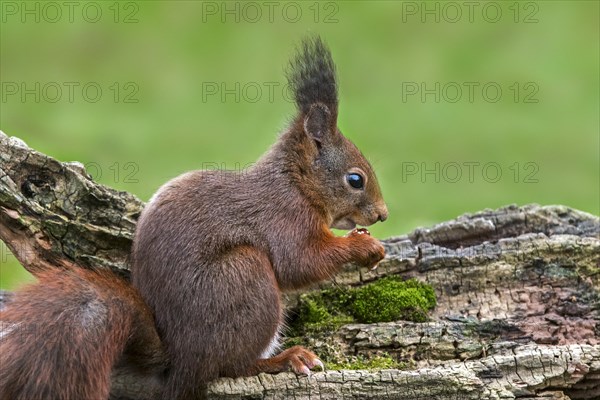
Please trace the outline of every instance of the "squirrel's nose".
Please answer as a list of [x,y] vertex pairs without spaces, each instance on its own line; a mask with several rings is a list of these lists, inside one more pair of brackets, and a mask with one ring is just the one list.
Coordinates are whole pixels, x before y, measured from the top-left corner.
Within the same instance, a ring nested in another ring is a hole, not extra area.
[[378,211],[378,220],[382,222],[386,220],[388,216],[388,211],[386,206],[384,204]]

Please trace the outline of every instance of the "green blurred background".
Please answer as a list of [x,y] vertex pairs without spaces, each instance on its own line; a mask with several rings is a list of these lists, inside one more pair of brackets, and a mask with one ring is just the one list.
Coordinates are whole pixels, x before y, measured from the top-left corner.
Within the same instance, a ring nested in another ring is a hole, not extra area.
[[[340,86],[340,129],[366,153],[376,169],[390,212],[389,220],[371,229],[379,237],[397,235],[465,213],[515,203],[564,204],[598,215],[600,198],[599,153],[599,3],[595,1],[485,2],[415,2],[385,1],[307,2],[204,2],[188,1],[90,2],[16,2],[1,2],[0,78],[2,85],[0,128],[8,135],[20,137],[33,148],[64,161],[81,160],[98,181],[147,199],[163,182],[185,171],[223,163],[229,169],[253,163],[269,146],[295,111],[286,95],[283,69],[300,38],[308,33],[320,33],[330,45],[338,67]],[[3,246],[0,261],[0,287],[11,289],[30,278]]]

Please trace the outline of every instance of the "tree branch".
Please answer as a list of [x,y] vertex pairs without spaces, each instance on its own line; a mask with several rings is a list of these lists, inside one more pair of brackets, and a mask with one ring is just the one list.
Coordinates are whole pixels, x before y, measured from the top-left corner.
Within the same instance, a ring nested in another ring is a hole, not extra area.
[[10,138],[0,131],[0,237],[26,269],[33,274],[50,266],[68,266],[79,265],[83,267],[98,266],[109,267],[120,273],[127,273],[127,258],[137,219],[143,207],[143,203],[131,194],[114,190],[94,182],[79,162],[63,163],[27,147],[19,138]]

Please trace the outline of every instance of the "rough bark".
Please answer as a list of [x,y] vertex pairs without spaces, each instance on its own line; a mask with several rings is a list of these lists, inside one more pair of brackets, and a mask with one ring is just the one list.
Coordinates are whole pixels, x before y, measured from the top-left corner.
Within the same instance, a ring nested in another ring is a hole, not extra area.
[[127,258],[137,218],[143,207],[143,202],[127,192],[120,192],[94,182],[79,162],[62,163],[48,156],[29,148],[18,138],[8,137],[0,131],[0,237],[26,269],[33,274],[50,266],[68,266],[79,265],[85,267],[97,266],[108,267],[120,273],[127,273]]
[[[589,399],[600,398],[600,221],[598,217],[563,206],[512,206],[465,215],[430,228],[420,228],[407,235],[394,237],[384,241],[389,255],[373,273],[350,265],[334,279],[340,287],[357,286],[391,275],[416,278],[435,287],[438,303],[429,323],[402,322],[345,325],[325,337],[307,338],[313,350],[337,355],[340,359],[385,353],[405,362],[403,370],[352,370],[317,372],[309,378],[286,373],[235,379],[219,379],[210,386],[211,399],[361,399],[365,398],[382,399]],[[59,162],[26,146],[23,142],[0,133],[0,237],[32,274],[49,266],[108,267],[127,277],[127,257],[136,220],[144,204],[128,193],[116,191],[93,182],[80,164]],[[146,383],[133,376],[115,375],[115,383],[131,398],[144,398],[158,387],[156,382]],[[294,308],[298,301],[298,293],[286,297],[289,307]],[[2,294],[0,302],[11,300],[8,294]],[[333,283],[329,282],[314,290],[326,288]]]

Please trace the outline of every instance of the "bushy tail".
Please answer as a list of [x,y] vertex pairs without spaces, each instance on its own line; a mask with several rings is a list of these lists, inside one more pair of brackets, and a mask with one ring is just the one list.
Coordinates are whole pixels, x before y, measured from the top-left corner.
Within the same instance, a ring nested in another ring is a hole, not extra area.
[[296,56],[291,60],[287,73],[288,82],[293,93],[299,111],[303,114],[307,114],[311,106],[316,103],[321,103],[326,105],[333,114],[337,114],[338,98],[335,66],[329,49],[319,36],[309,37],[304,39],[298,49]]
[[[124,281],[109,271],[93,271],[78,269],[46,271],[38,276],[40,282],[28,286],[14,295],[0,314],[0,400],[60,399],[64,400],[109,399],[111,370],[125,349],[140,318],[139,313],[146,309],[136,291]],[[151,317],[148,311],[146,319]]]

